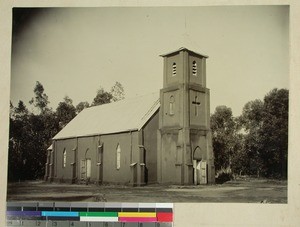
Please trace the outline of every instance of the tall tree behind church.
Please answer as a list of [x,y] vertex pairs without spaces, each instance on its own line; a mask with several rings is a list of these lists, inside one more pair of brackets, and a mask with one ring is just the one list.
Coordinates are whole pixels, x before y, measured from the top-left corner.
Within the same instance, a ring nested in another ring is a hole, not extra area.
[[233,117],[231,108],[224,106],[217,106],[214,112],[211,116],[211,124],[212,136],[213,148],[215,160],[215,165],[216,171],[227,168],[231,169],[232,159],[235,152],[238,146],[237,140],[236,125],[235,118]]
[[110,92],[105,91],[103,87],[100,87],[97,91],[96,97],[94,99],[91,106],[95,106],[104,104],[109,103],[110,103],[113,97]]
[[35,97],[30,100],[29,103],[34,105],[42,115],[45,112],[51,110],[48,107],[49,102],[48,97],[44,92],[44,88],[42,84],[38,81],[37,80],[34,90]]
[[120,82],[116,82],[112,87],[110,91],[110,92],[105,91],[104,88],[100,86],[100,87],[97,91],[96,97],[94,98],[92,103],[91,106],[95,106],[104,104],[117,101],[124,99],[125,95],[124,89],[121,83]]
[[57,118],[54,112],[48,106],[48,97],[44,92],[44,86],[39,82],[37,82],[34,91],[34,98],[29,102],[36,108],[34,113],[29,112],[23,101],[19,101],[17,108],[11,107],[9,145],[9,174],[8,176],[10,181],[21,180],[27,180],[41,178],[44,173],[45,152],[47,148],[51,143],[51,139],[59,130]]
[[59,103],[57,108],[56,110],[56,114],[59,122],[59,126],[61,130],[67,123],[69,123],[76,115],[76,108],[74,107],[72,99],[67,96],[65,96],[64,99],[64,101]]
[[286,89],[279,89],[275,88],[268,93],[264,98],[264,105],[262,130],[260,132],[262,147],[260,155],[263,161],[265,170],[265,175],[269,177],[278,177],[287,178],[287,167],[288,145],[288,121],[289,99],[289,91]]
[[234,154],[234,163],[233,168],[236,172],[241,171],[245,174],[273,178],[286,178],[287,176],[288,139],[288,123],[289,93],[287,89],[280,89],[274,88],[267,94],[266,94],[263,101],[258,99],[246,103],[243,109],[242,115],[238,118],[238,122],[244,131],[243,137],[244,137],[243,147],[242,151]]
[[114,102],[124,99],[125,97],[124,89],[121,83],[120,82],[116,82],[114,86],[112,87],[110,92],[112,96],[112,99]]

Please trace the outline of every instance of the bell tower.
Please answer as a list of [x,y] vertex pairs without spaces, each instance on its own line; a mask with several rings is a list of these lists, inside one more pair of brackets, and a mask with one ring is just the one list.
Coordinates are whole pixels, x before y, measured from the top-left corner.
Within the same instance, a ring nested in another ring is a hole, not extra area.
[[161,55],[164,59],[163,87],[160,91],[160,101],[161,103],[159,115],[158,146],[158,183],[191,184],[200,184],[215,183],[214,161],[213,156],[210,125],[210,108],[209,89],[206,88],[206,62],[207,56],[192,51],[185,48],[181,48],[173,52]]

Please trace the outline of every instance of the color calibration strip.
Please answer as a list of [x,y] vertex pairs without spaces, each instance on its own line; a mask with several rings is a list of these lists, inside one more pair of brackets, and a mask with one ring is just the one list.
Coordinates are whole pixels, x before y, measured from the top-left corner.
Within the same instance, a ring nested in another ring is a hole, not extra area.
[[[123,227],[128,226],[147,227],[166,227],[173,226],[173,203],[91,203],[63,203],[59,202],[51,203],[21,203],[7,202],[7,226],[73,226],[83,227],[102,226],[119,226]],[[102,223],[102,225],[94,225],[98,223]]]

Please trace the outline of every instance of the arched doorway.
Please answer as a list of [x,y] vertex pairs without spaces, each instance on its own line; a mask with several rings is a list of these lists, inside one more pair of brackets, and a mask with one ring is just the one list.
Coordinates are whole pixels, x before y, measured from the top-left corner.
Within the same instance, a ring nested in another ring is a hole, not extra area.
[[201,147],[197,146],[194,150],[193,155],[193,162],[194,178],[193,176],[194,183],[195,185],[200,184],[207,184],[207,164],[205,160],[204,159],[204,151],[199,148]]
[[80,170],[81,174],[81,180],[83,180],[87,182],[90,180],[91,176],[91,158],[89,158],[88,151],[89,153],[89,148],[87,148],[85,154],[85,158],[81,160],[81,172]]

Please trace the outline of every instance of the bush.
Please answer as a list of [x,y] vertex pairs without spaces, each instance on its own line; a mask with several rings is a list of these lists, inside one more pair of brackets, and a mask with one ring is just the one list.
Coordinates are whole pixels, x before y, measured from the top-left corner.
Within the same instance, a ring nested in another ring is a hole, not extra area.
[[222,168],[222,169],[218,171],[216,175],[215,182],[218,184],[222,184],[233,179],[233,175],[231,171],[231,169],[227,168],[226,169]]

